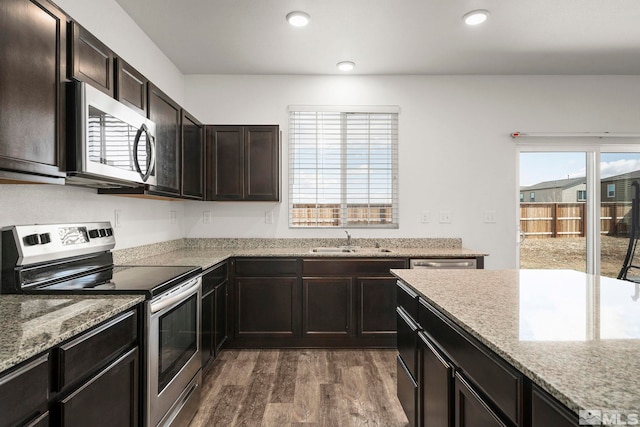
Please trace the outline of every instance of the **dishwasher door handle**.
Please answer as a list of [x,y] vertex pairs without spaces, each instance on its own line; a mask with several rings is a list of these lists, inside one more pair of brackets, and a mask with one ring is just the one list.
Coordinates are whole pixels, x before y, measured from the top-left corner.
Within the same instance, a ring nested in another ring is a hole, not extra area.
[[411,260],[411,268],[418,269],[455,269],[476,268],[476,260],[475,259],[471,260]]

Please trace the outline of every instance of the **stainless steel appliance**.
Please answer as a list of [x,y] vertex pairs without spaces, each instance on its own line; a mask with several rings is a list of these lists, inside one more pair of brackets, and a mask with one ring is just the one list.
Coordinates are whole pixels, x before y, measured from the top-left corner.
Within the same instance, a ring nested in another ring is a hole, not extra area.
[[410,269],[477,269],[477,258],[430,258],[428,259],[410,259]]
[[145,296],[142,347],[143,359],[141,384],[147,384],[140,399],[144,404],[141,423],[146,426],[183,426],[189,423],[199,406],[201,383],[201,331],[200,318],[201,268],[180,266],[114,266],[111,250],[115,244],[114,232],[109,222],[12,226],[1,229],[1,260],[0,293],[36,293],[141,294]]
[[127,106],[96,89],[82,82],[67,83],[67,156],[66,161],[67,181],[72,184],[88,185],[96,187],[117,187],[126,186],[133,187],[145,184],[156,185],[155,166],[156,161],[155,138],[156,127],[154,123]]

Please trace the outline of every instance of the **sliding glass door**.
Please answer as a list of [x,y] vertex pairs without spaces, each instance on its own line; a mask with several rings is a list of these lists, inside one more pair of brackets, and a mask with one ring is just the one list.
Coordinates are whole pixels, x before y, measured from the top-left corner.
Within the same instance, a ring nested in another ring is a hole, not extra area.
[[[520,268],[531,269],[570,269],[617,278],[625,265],[640,265],[640,256],[629,253],[632,222],[632,207],[636,181],[640,189],[640,150],[638,146],[589,145],[587,149],[575,150],[570,147],[552,147],[548,144],[531,147],[519,147],[519,216],[520,237],[519,252]],[[629,275],[640,276],[640,269],[630,268]],[[629,254],[634,256],[625,263]]]

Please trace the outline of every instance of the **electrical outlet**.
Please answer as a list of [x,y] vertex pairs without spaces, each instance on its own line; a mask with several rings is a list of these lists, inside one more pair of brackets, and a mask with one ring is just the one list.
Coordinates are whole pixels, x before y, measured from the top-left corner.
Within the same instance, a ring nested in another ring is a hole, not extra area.
[[118,228],[119,227],[121,226],[121,210],[116,209],[115,211],[114,209],[114,227]]
[[173,210],[171,211],[170,212],[170,220],[171,224],[175,224],[177,219],[177,212]]
[[203,211],[203,224],[210,224],[212,219],[212,215],[211,211]]
[[439,214],[439,222],[442,224],[447,223],[451,223],[452,221],[452,215],[451,211],[440,211]]
[[273,212],[271,211],[265,211],[265,224],[273,224]]
[[429,211],[423,211],[421,217],[420,222],[423,223],[429,223]]
[[488,210],[484,212],[484,223],[496,223],[496,211]]

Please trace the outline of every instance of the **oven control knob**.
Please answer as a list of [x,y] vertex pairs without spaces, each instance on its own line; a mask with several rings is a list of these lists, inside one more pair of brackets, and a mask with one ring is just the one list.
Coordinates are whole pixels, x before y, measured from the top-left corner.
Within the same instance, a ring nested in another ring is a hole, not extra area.
[[23,238],[24,244],[27,246],[32,246],[40,244],[40,236],[37,234],[31,234],[33,235],[28,235]]
[[39,235],[40,240],[40,244],[46,244],[51,242],[51,238],[49,233],[44,233]]
[[113,236],[113,229],[111,228],[107,228],[105,229],[106,235],[107,236]]
[[99,230],[98,230],[100,238],[101,237],[106,237],[107,233],[106,234],[106,229],[101,229]]
[[99,231],[96,229],[92,229],[94,230],[89,230],[89,237],[91,238],[95,238],[99,237]]

